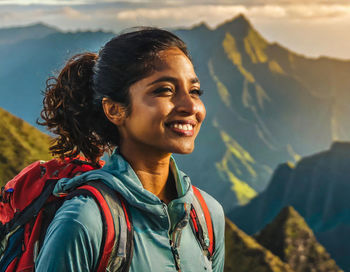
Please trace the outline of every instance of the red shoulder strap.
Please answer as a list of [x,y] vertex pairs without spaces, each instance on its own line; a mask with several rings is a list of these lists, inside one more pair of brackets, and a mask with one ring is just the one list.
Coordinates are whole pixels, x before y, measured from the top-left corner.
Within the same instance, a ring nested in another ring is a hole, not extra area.
[[97,271],[98,272],[106,271],[106,269],[110,266],[119,271],[128,271],[131,263],[133,248],[133,229],[131,221],[131,217],[126,206],[125,201],[122,196],[100,181],[91,181],[86,184],[79,187],[68,196],[68,199],[76,195],[92,195],[100,209],[104,228]]
[[199,202],[202,208],[204,215],[208,231],[208,234],[210,242],[208,250],[210,254],[210,256],[212,256],[214,248],[214,238],[212,222],[209,210],[203,197],[200,192],[196,187],[192,185],[193,191]]
[[114,245],[115,241],[115,235],[113,219],[111,212],[106,201],[102,195],[97,189],[92,186],[88,185],[84,185],[82,186],[78,189],[90,191],[94,196],[97,202],[103,211],[104,219],[106,226],[107,230],[105,234],[104,241],[103,250],[100,252],[103,252],[99,261],[99,265],[97,271],[100,272],[105,271],[108,261]]

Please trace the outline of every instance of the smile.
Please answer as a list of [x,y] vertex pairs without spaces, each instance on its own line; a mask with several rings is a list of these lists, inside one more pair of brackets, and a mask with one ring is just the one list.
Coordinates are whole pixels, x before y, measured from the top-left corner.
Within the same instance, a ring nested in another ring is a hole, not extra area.
[[168,124],[167,125],[167,126],[170,130],[174,132],[178,135],[183,136],[193,136],[194,134],[194,128],[197,122],[189,120],[191,121],[175,121]]
[[182,130],[193,130],[193,126],[190,124],[184,124],[174,123],[169,126],[172,128],[176,128]]

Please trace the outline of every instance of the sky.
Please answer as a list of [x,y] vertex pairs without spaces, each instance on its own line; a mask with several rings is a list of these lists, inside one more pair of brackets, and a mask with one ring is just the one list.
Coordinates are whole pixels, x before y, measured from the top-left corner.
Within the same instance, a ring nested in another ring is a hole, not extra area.
[[350,0],[215,0],[126,0],[122,1],[112,0],[68,0],[0,0],[0,28],[26,25],[41,22],[54,26],[64,31],[97,30],[112,31],[116,33],[127,27],[146,25],[170,28],[187,28],[205,21],[213,29],[219,24],[231,19],[241,13],[247,17],[255,28],[270,42],[277,42],[296,52],[310,57],[327,56],[344,59],[350,59]]

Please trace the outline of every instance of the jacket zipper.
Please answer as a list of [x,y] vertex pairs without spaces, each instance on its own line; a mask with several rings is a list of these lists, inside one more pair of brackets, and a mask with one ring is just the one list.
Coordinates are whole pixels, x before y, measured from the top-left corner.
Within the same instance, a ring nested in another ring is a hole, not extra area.
[[[168,229],[168,236],[171,249],[174,259],[176,270],[179,272],[181,272],[180,258],[177,247],[178,247],[179,244],[178,241],[173,241],[173,240],[170,235],[171,225],[171,223],[169,215],[167,208],[167,206],[164,202],[163,205],[163,209],[167,216],[169,226]],[[182,223],[182,221],[181,221],[177,223],[173,232],[175,234],[174,236],[176,237],[176,232],[180,230],[181,229],[181,225],[179,228],[180,223]],[[182,233],[178,234],[181,235],[181,234]],[[177,240],[179,239],[174,239]]]

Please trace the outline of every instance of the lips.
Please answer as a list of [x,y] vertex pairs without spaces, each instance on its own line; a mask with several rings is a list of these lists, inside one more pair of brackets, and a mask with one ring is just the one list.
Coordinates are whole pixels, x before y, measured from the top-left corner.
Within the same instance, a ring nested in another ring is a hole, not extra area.
[[196,126],[197,122],[192,120],[176,120],[174,121],[168,122],[166,125],[170,130],[181,136],[193,136],[194,134],[194,127]]

